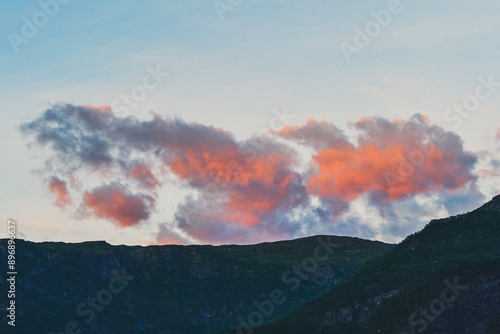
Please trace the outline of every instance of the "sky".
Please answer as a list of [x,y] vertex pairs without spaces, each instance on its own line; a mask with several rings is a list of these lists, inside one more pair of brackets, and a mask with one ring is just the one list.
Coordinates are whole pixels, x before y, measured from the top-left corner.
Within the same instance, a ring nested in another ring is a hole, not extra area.
[[[112,244],[142,245],[161,244],[246,244],[324,234],[344,235],[396,243],[425,226],[430,220],[468,212],[500,193],[500,47],[499,1],[363,1],[308,2],[292,0],[140,1],[25,0],[0,3],[0,112],[1,168],[0,219],[16,219],[19,239],[74,242],[102,239]],[[6,227],[0,237],[7,237]]]

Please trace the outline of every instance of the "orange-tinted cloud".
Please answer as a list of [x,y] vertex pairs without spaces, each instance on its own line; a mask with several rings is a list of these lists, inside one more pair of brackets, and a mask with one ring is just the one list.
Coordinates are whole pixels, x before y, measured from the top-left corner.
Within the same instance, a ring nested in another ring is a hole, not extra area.
[[70,195],[67,189],[66,184],[65,182],[56,177],[52,177],[49,181],[49,189],[51,193],[56,195],[56,197],[55,204],[60,207],[64,207],[68,205],[72,202]]
[[[351,202],[366,193],[371,204],[379,208],[424,193],[442,194],[475,182],[473,170],[477,158],[464,150],[460,137],[431,124],[427,116],[417,115],[409,120],[388,120],[378,117],[365,117],[349,125],[360,134],[354,143],[337,127],[329,122],[310,119],[302,126],[286,126],[268,136],[257,136],[238,142],[232,133],[221,128],[186,122],[178,118],[164,118],[154,114],[150,120],[139,120],[133,117],[118,117],[106,107],[55,105],[34,120],[21,125],[21,132],[35,137],[35,143],[53,154],[46,159],[44,175],[58,175],[59,180],[66,179],[74,191],[82,194],[81,208],[96,217],[109,220],[120,227],[133,226],[150,219],[156,197],[172,182],[193,192],[178,205],[173,220],[161,226],[157,236],[158,243],[187,243],[195,241],[202,243],[253,242],[303,235],[304,231],[324,231],[319,224],[330,226],[332,221],[338,222],[349,208]],[[289,145],[275,136],[307,146],[313,153],[308,170],[300,172],[302,165],[295,145]],[[62,203],[70,203],[67,187],[60,182],[51,186]],[[102,185],[92,189],[88,187],[87,174]]]
[[112,111],[110,106],[108,105],[101,105],[95,106],[88,104],[82,106],[91,109],[99,110],[100,112],[107,113],[111,113]]
[[276,209],[289,202],[297,204],[300,200],[293,200],[289,192],[291,185],[301,177],[291,169],[295,163],[292,155],[284,148],[272,142],[261,143],[263,148],[252,156],[246,155],[241,148],[235,143],[219,146],[215,145],[211,146],[205,142],[200,143],[175,154],[167,159],[166,163],[170,166],[171,171],[194,187],[202,191],[207,196],[220,197],[222,211],[213,213],[214,217],[219,221],[235,226],[240,224],[251,228],[261,223],[264,217],[276,211]]
[[153,197],[143,195],[135,195],[131,193],[122,185],[118,183],[112,183],[108,185],[103,185],[90,191],[86,191],[83,195],[83,204],[85,209],[90,209],[95,216],[111,220],[121,227],[130,227],[148,219],[150,215],[150,211],[154,203]]
[[[350,202],[366,192],[388,202],[423,193],[459,188],[476,179],[472,171],[476,159],[472,154],[465,152],[459,138],[455,135],[435,126],[430,126],[428,118],[417,115],[408,121],[388,121],[379,117],[364,118],[353,124],[354,128],[361,132],[356,146],[347,142],[341,131],[331,124],[310,121],[305,125],[294,129],[284,128],[276,133],[286,139],[298,139],[317,148],[317,152],[313,155],[312,160],[315,170],[310,173],[307,182],[308,193],[327,198],[332,196]],[[322,146],[317,142],[322,139],[326,144]]]
[[[123,227],[133,225],[149,217],[149,202],[115,186],[111,187],[109,183],[123,182],[124,178],[149,196],[155,199],[158,189],[166,185],[159,182],[161,178],[172,179],[162,174],[166,172],[176,176],[182,186],[198,191],[200,201],[209,197],[213,205],[205,206],[197,217],[203,220],[176,220],[178,226],[185,231],[191,231],[192,238],[207,242],[206,236],[195,233],[209,221],[233,236],[246,228],[272,230],[279,220],[277,216],[307,201],[307,196],[301,175],[294,170],[298,162],[294,150],[269,138],[256,137],[239,143],[230,132],[221,128],[193,123],[187,123],[180,119],[163,118],[156,115],[149,121],[140,121],[132,117],[125,118],[117,117],[107,109],[90,106],[56,105],[31,122],[22,125],[21,130],[25,133],[35,135],[37,145],[50,147],[54,153],[50,159],[57,172],[70,178],[77,178],[76,170],[85,170],[101,180],[102,186],[92,190],[86,189],[84,179],[73,182],[83,186],[75,190],[83,193],[83,206],[99,217],[108,219]],[[179,209],[179,216],[186,213]]]

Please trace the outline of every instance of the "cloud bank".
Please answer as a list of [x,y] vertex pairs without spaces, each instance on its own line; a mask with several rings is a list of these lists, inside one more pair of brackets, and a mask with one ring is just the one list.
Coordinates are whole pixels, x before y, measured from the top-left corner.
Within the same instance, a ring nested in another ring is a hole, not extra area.
[[416,115],[408,121],[400,120],[389,121],[379,117],[364,118],[351,125],[359,132],[357,145],[350,143],[341,130],[330,123],[309,120],[306,125],[293,127],[287,126],[275,133],[286,139],[299,141],[302,145],[311,145],[316,151],[312,158],[314,170],[309,173],[307,183],[308,192],[323,198],[335,197],[350,202],[366,192],[380,201],[390,202],[423,193],[457,189],[476,179],[472,171],[477,159],[474,155],[465,151],[461,140],[457,135],[430,124],[424,116]]
[[[473,189],[477,177],[474,172],[478,156],[466,151],[459,136],[434,125],[424,115],[416,115],[408,120],[389,120],[379,117],[367,117],[349,125],[359,134],[355,142],[350,141],[342,129],[326,121],[310,120],[302,126],[286,126],[267,135],[255,136],[243,141],[237,141],[232,133],[221,128],[186,122],[179,118],[167,118],[154,114],[150,120],[140,120],[133,117],[116,117],[108,106],[79,106],[63,104],[52,106],[35,119],[20,126],[21,133],[34,140],[28,146],[43,148],[50,152],[39,174],[48,179],[48,190],[55,198],[55,205],[66,208],[75,206],[75,217],[93,217],[112,222],[119,228],[139,227],[147,223],[158,224],[157,243],[245,243],[281,239],[325,231],[363,232],[362,237],[369,237],[381,232],[397,234],[397,228],[387,227],[402,222],[395,206],[422,195],[454,196],[465,189]],[[174,217],[163,217],[163,223],[152,221],[160,191],[173,188],[174,184],[192,191],[177,207]],[[388,221],[386,225],[369,226],[352,216],[353,204],[362,199]],[[304,157],[296,149],[297,145],[306,147],[313,152],[303,169]]]

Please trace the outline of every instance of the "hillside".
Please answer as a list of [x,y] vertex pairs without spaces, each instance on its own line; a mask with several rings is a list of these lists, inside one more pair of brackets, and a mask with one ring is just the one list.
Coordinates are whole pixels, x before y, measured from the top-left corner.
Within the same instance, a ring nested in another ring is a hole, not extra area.
[[[365,262],[386,253],[393,245],[347,237],[319,236],[294,240],[246,246],[229,245],[225,246],[113,246],[103,242],[89,242],[74,244],[47,242],[39,243],[17,240],[17,305],[16,333],[90,333],[213,333],[238,326],[238,316],[243,318],[257,309],[254,303],[261,303],[280,290],[284,299],[266,318],[266,323],[288,314],[301,305],[323,295],[355,274]],[[7,293],[0,295],[0,316],[6,320],[7,304]],[[7,251],[6,240],[1,240],[0,249],[2,267],[6,268]],[[0,273],[0,289],[7,292],[6,271]],[[0,333],[14,332],[3,320],[0,325]],[[312,260],[317,255],[320,261]]]
[[[324,296],[304,305],[290,315],[278,320],[269,326],[252,330],[256,334],[305,333],[369,334],[374,333],[438,333],[442,334],[479,333],[500,334],[500,196],[496,196],[492,201],[469,213],[432,221],[421,231],[408,237],[384,256],[367,264],[350,280],[334,288]],[[457,294],[451,295],[452,286]]]

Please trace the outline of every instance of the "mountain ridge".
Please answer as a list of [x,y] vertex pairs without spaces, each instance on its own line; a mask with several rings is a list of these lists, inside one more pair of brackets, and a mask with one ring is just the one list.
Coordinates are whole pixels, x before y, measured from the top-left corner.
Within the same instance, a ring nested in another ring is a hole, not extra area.
[[[111,245],[104,241],[76,243],[16,241],[18,276],[18,330],[30,332],[60,333],[69,322],[75,322],[83,332],[116,333],[213,333],[238,325],[238,317],[244,317],[255,309],[254,302],[260,302],[276,289],[286,292],[287,301],[276,310],[270,319],[287,314],[305,302],[324,294],[332,287],[350,278],[366,261],[387,252],[393,245],[351,237],[322,236],[253,245],[193,245],[135,246]],[[92,310],[85,304],[86,298],[94,298],[117,275],[135,277],[122,292],[113,296],[113,302],[101,312],[95,311],[95,319],[88,323],[78,312],[86,314]],[[310,258],[323,245],[340,245],[327,253],[321,248],[321,256],[330,255],[323,261],[318,261],[316,269],[305,278],[300,278],[291,270],[294,266],[302,268],[304,259]],[[2,294],[0,298],[0,315],[6,315],[7,301]],[[6,258],[7,248],[5,239],[0,242],[0,257]],[[0,288],[7,289],[5,273],[0,272]],[[2,323],[0,329],[7,334],[11,329]],[[291,285],[300,284],[300,290],[290,291]],[[284,272],[288,274],[286,283],[282,281]]]
[[[430,303],[442,287],[443,280],[454,280],[453,275],[460,274],[470,287],[461,303],[467,307],[457,307],[457,316],[448,310],[437,320],[432,322],[426,321],[426,333],[486,333],[499,334],[500,330],[500,196],[495,196],[492,200],[470,212],[446,218],[432,220],[420,231],[410,235],[384,255],[361,268],[350,280],[334,288],[325,295],[300,307],[291,314],[265,327],[255,329],[252,333],[261,334],[288,333],[292,334],[304,332],[346,334],[361,333],[365,334],[378,333],[411,333],[418,332],[411,320],[412,315],[419,317],[418,308]],[[492,310],[477,313],[473,312],[488,304]],[[482,298],[482,288],[489,293],[489,299]],[[452,320],[445,322],[446,316]],[[426,320],[421,317],[421,324]]]
[[[353,237],[323,235],[247,245],[162,245],[140,246],[112,245],[104,241],[87,241],[78,243],[17,241],[18,282],[18,330],[26,332],[60,333],[73,321],[83,333],[114,333],[205,334],[222,333],[287,334],[318,333],[341,334],[413,334],[423,327],[430,334],[500,333],[500,195],[471,212],[430,221],[422,230],[408,236],[397,245]],[[458,305],[447,305],[446,311],[430,320],[418,312],[440,294],[447,284],[468,287],[461,293]],[[117,276],[128,285],[101,311],[92,311],[85,301],[96,296]],[[0,241],[0,257],[7,259],[6,238]],[[6,298],[2,295],[0,299],[0,315],[7,312]],[[0,288],[6,289],[6,275],[0,271]],[[77,311],[82,304],[81,312],[94,316],[90,322]],[[6,333],[13,330],[2,322],[0,330]],[[249,325],[258,313],[263,320]],[[269,300],[275,302],[270,311]]]

